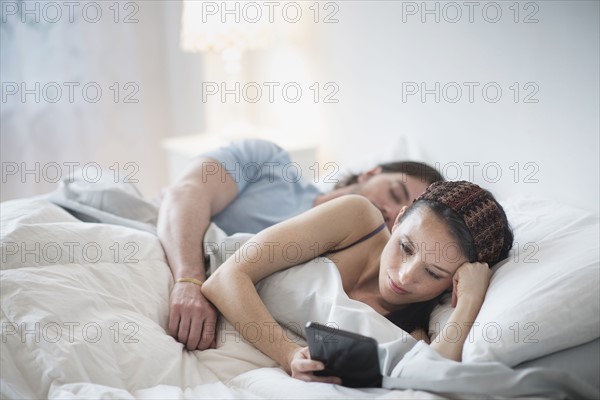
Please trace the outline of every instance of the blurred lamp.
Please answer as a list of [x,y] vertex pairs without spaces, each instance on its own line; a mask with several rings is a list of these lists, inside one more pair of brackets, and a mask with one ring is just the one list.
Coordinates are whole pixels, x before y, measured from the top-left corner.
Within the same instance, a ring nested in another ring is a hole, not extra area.
[[180,38],[180,48],[185,52],[213,52],[221,55],[225,66],[226,72],[230,74],[240,73],[241,67],[241,56],[243,51],[260,49],[267,47],[269,40],[267,28],[267,16],[263,16],[260,6],[255,2],[245,0],[232,2],[224,2],[183,0],[182,27]]

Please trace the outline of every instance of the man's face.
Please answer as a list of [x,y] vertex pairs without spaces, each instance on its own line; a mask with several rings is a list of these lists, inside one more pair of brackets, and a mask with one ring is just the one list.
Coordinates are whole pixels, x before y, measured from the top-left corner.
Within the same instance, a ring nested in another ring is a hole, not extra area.
[[357,187],[355,193],[362,195],[369,199],[381,212],[390,231],[397,215],[403,206],[410,206],[415,198],[425,191],[429,185],[417,178],[401,173],[381,173],[379,169],[374,169],[359,176]]

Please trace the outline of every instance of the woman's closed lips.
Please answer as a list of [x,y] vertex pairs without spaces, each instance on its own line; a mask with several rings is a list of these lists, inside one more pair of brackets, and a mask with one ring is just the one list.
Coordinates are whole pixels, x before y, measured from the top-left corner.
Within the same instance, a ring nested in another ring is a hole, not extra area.
[[395,283],[392,278],[388,275],[388,279],[390,286],[391,289],[398,294],[407,294],[410,293],[403,288]]

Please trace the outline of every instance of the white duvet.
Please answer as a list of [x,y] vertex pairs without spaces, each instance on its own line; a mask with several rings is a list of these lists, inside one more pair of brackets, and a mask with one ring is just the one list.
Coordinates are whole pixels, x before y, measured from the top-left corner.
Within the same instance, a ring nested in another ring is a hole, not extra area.
[[[165,331],[168,315],[168,300],[173,281],[160,242],[152,234],[114,225],[82,223],[60,208],[40,198],[2,203],[2,265],[1,286],[2,334],[1,353],[1,396],[5,398],[221,398],[243,397],[288,398],[308,397],[439,398],[427,392],[374,389],[351,389],[334,385],[302,382],[291,378],[270,359],[244,340],[226,321],[221,321],[217,349],[204,351],[187,351]],[[302,340],[294,337],[290,332],[290,340]]]
[[[0,395],[4,398],[386,398],[440,398],[430,393],[474,394],[476,398],[494,395],[503,397],[552,394],[561,397],[598,397],[598,388],[589,387],[565,373],[538,368],[516,371],[497,361],[485,361],[458,363],[442,358],[428,346],[415,340],[366,305],[349,299],[342,289],[336,266],[324,257],[268,277],[256,285],[261,297],[276,319],[289,327],[287,339],[305,344],[296,334],[309,319],[373,337],[380,343],[379,352],[385,387],[410,390],[353,389],[327,384],[307,383],[291,378],[271,360],[242,338],[232,326],[221,318],[217,333],[217,349],[190,352],[166,333],[169,296],[173,282],[161,245],[153,233],[114,225],[81,222],[41,197],[2,203],[1,290],[2,333]],[[204,239],[210,249],[210,269],[218,267],[229,250],[248,239],[249,235],[227,236],[213,224]],[[584,274],[598,269],[596,264],[580,259],[581,276],[595,288],[598,284]],[[490,297],[502,284],[499,274],[490,286]],[[597,217],[579,230],[597,227]],[[521,235],[527,230],[517,223]],[[253,326],[241,327],[252,333]],[[589,334],[580,337],[582,344]],[[550,264],[542,263],[545,271]]]

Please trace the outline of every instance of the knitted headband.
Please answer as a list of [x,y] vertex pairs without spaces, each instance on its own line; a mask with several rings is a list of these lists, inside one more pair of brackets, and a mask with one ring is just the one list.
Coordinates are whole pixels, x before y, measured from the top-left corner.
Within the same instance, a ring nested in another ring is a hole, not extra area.
[[415,201],[426,200],[442,203],[451,209],[463,219],[473,239],[477,256],[477,261],[486,262],[491,266],[498,261],[504,244],[504,231],[505,225],[502,212],[489,193],[477,185],[466,181],[449,182],[445,181],[439,181],[430,185]]

